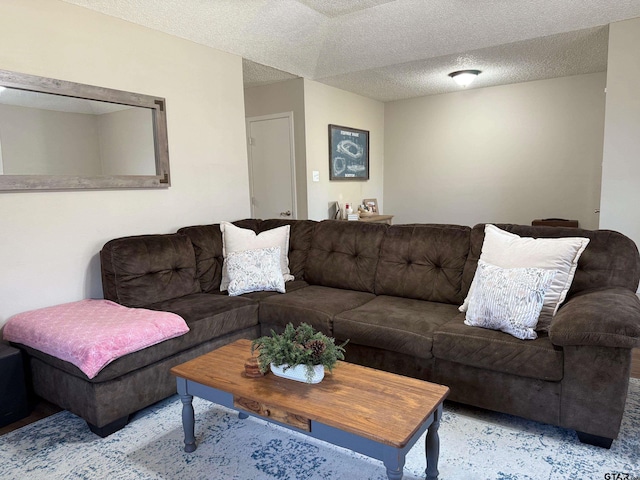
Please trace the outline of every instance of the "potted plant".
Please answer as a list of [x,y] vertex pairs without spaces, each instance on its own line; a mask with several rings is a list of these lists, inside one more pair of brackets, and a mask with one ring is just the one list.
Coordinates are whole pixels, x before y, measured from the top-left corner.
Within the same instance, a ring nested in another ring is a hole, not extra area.
[[258,359],[259,368],[262,373],[266,373],[270,369],[275,374],[279,376],[309,383],[317,383],[323,379],[325,367],[331,372],[338,360],[344,360],[344,347],[348,341],[336,346],[334,339],[314,330],[309,324],[302,323],[296,328],[289,322],[282,334],[276,334],[272,329],[271,336],[264,336],[252,341],[252,355],[255,350],[259,350]]

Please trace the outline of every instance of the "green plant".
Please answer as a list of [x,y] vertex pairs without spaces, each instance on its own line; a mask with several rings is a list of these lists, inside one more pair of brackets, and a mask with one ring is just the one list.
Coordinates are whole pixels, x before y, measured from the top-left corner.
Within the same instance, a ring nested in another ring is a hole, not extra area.
[[313,365],[322,365],[331,372],[338,360],[344,360],[344,347],[348,341],[336,346],[334,339],[314,330],[309,324],[302,323],[296,328],[289,322],[281,335],[271,329],[271,336],[264,336],[252,341],[251,351],[259,350],[258,361],[261,373],[266,373],[269,369],[271,363],[277,366],[286,365],[285,369],[299,365],[305,365],[307,380],[311,380],[313,376]]

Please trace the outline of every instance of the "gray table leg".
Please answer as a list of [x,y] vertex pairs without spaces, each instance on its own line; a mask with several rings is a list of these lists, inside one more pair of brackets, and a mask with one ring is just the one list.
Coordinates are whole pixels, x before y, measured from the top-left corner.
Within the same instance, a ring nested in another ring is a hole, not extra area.
[[397,449],[391,447],[387,447],[383,454],[383,461],[386,468],[387,476],[389,480],[401,480],[403,476],[403,469],[405,462],[405,455],[403,454]]
[[442,403],[434,413],[434,422],[429,426],[426,438],[425,448],[427,468],[426,469],[426,480],[437,480],[439,473],[438,468],[438,464],[440,445],[438,430],[442,413],[443,407]]
[[185,437],[184,442],[185,444],[184,451],[188,453],[195,451],[197,447],[196,447],[194,431],[195,421],[193,405],[192,404],[193,396],[186,394],[180,394],[180,397],[183,404],[182,413],[182,420]]

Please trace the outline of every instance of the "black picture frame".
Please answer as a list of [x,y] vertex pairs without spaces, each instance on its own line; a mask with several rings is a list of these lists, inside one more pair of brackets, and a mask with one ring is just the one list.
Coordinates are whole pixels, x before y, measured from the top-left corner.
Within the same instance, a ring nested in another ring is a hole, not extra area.
[[337,125],[329,124],[328,128],[329,144],[329,176],[330,180],[355,180],[364,181],[369,180],[369,131],[363,130]]

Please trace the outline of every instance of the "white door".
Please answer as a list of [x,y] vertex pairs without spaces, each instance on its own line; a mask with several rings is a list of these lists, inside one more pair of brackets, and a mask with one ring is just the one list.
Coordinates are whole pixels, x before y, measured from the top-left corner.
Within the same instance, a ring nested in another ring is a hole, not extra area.
[[296,219],[295,182],[295,165],[293,131],[293,112],[247,118],[248,150],[251,196],[252,217],[260,219],[279,218]]

